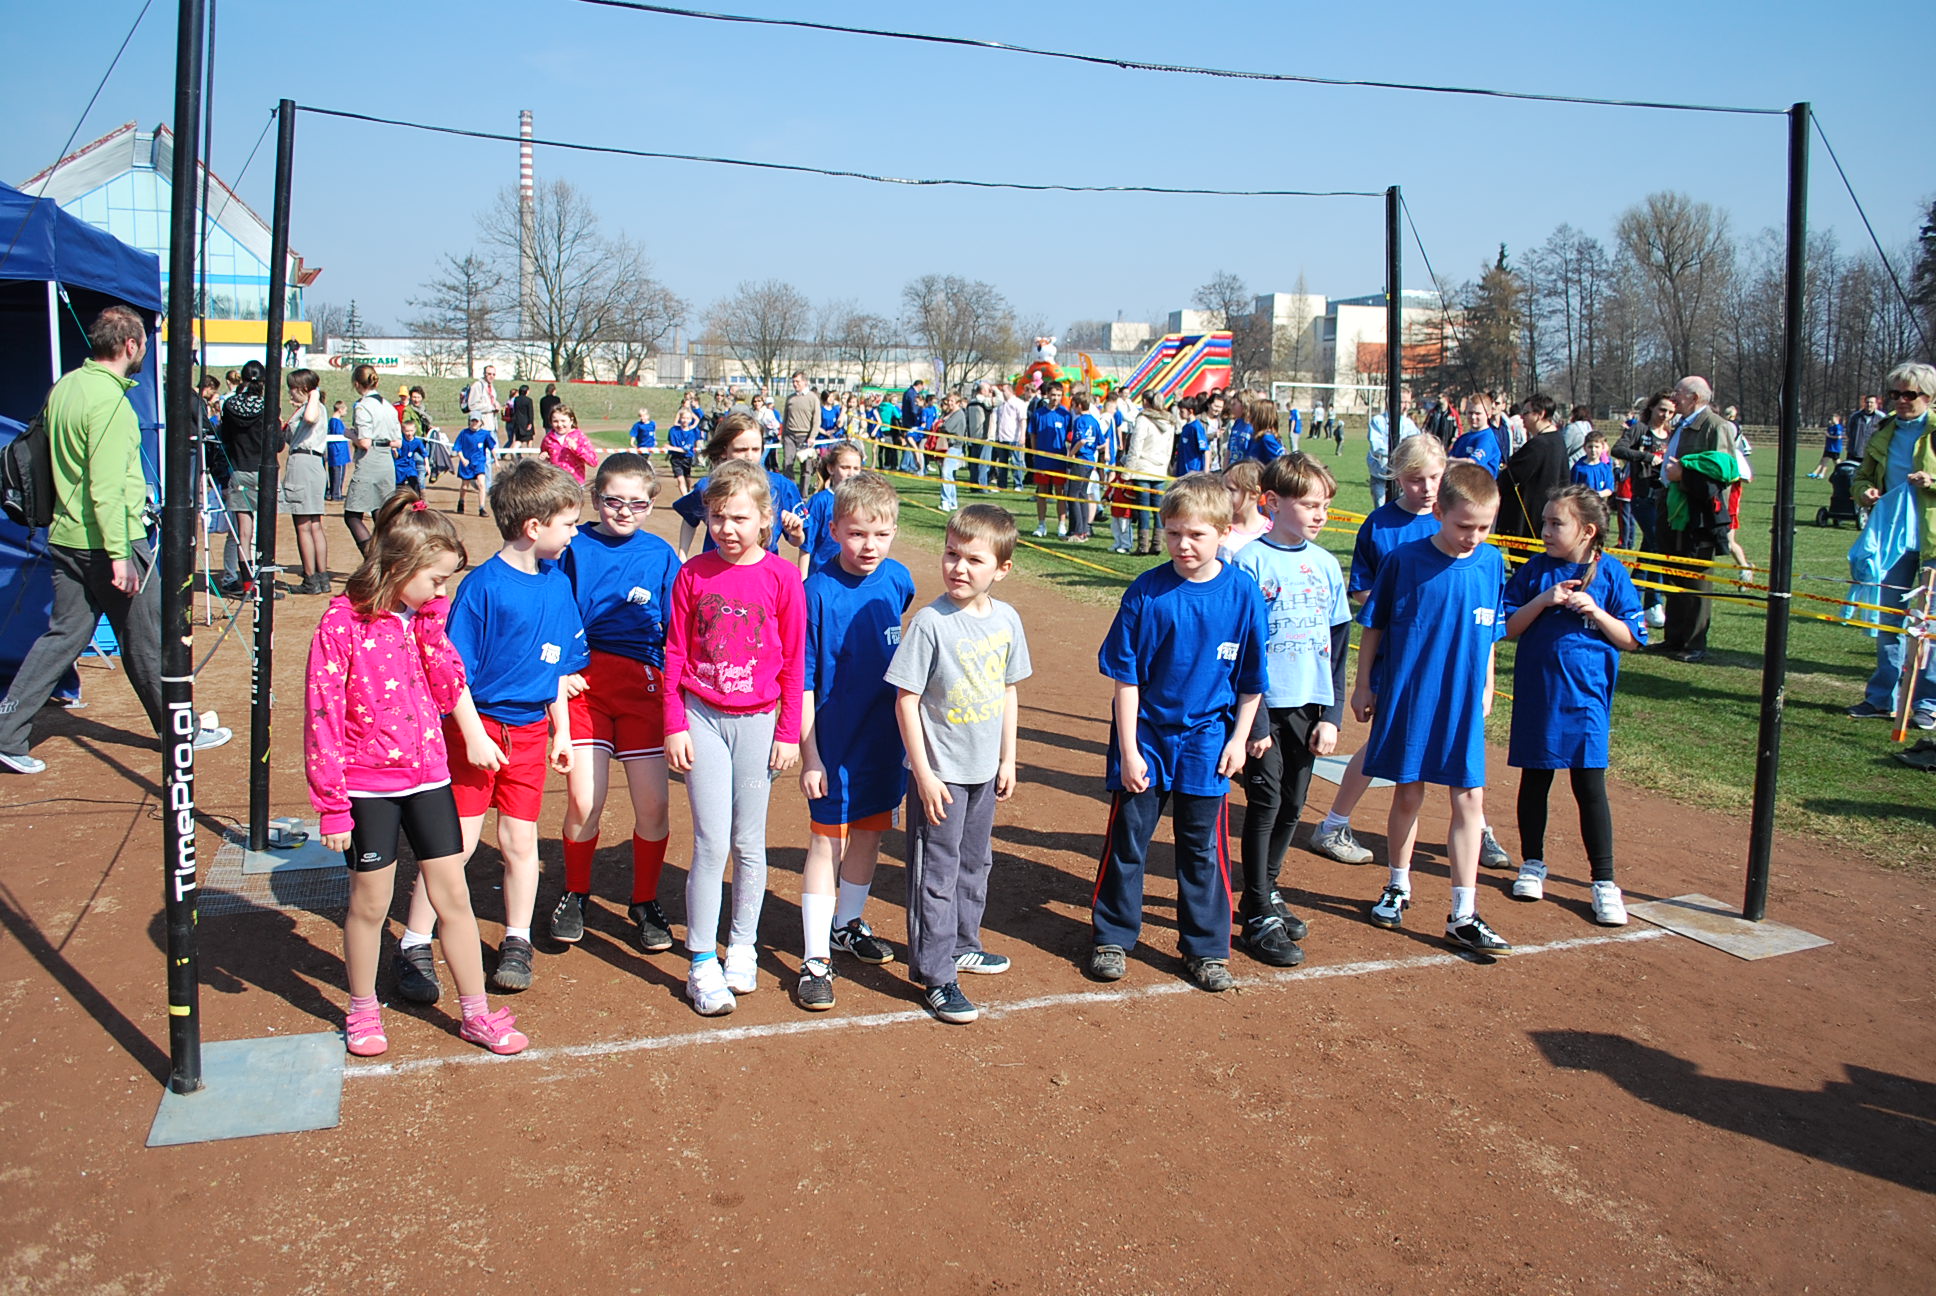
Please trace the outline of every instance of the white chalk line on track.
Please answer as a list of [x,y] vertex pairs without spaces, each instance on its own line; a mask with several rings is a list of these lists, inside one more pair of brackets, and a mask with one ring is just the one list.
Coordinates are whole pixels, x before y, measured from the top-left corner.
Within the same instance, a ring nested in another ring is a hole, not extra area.
[[[480,1052],[379,1063],[345,1065],[345,1078],[372,1078],[418,1074],[448,1066],[563,1061],[853,1029],[880,1028],[915,1023],[936,1023],[925,1010],[914,1009],[849,1016],[823,1017],[573,1045],[531,1048],[511,1058]],[[1169,995],[1203,993],[1182,979],[1167,978],[1149,984],[1046,995],[981,1007],[982,1019],[992,1020],[1045,1009],[1084,1006],[1097,1007]],[[1375,960],[1293,969],[1237,979],[1239,989],[1279,987],[1307,981],[1470,964],[1470,958],[1449,951],[1398,959]],[[1645,928],[1616,934],[1589,936],[1518,948],[1505,961],[1586,948],[1659,939],[1673,934],[1659,928]]]

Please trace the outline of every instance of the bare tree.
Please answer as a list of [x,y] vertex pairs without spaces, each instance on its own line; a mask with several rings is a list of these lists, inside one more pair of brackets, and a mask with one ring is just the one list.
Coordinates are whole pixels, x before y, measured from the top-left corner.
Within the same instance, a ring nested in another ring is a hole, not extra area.
[[1309,334],[1316,315],[1310,304],[1306,276],[1301,270],[1294,285],[1292,305],[1289,315],[1280,323],[1273,320],[1273,334],[1271,340],[1271,369],[1287,380],[1303,379],[1311,365],[1313,348]]
[[422,296],[410,298],[410,304],[423,313],[405,322],[408,332],[417,339],[452,339],[459,340],[464,374],[476,372],[475,355],[478,343],[497,337],[496,319],[503,307],[504,276],[491,262],[471,251],[461,257],[445,253],[433,277],[424,283]]
[[1620,216],[1617,227],[1619,240],[1650,280],[1672,368],[1682,375],[1697,373],[1713,352],[1701,344],[1712,337],[1714,315],[1727,291],[1733,261],[1726,214],[1677,192],[1667,191],[1652,194]]
[[599,354],[611,364],[616,381],[623,383],[637,382],[641,376],[645,362],[658,351],[659,344],[687,318],[689,304],[647,274],[628,286],[629,290],[619,295],[615,302],[609,327],[598,348]]
[[330,338],[343,336],[344,331],[345,309],[328,301],[304,299],[305,315],[312,327],[313,339],[312,350],[325,351]]
[[942,369],[937,385],[971,383],[990,376],[1016,346],[1016,321],[1013,309],[1000,292],[990,284],[951,275],[928,274],[907,283],[902,293],[907,330],[926,348]]
[[1098,319],[1084,319],[1071,322],[1063,331],[1060,344],[1072,350],[1092,351],[1106,350],[1107,333],[1109,321]]
[[857,386],[876,385],[885,379],[888,354],[900,345],[898,331],[893,321],[879,314],[851,311],[839,324],[836,334],[836,355],[842,362],[854,365],[857,371]]
[[757,282],[741,281],[732,295],[715,304],[708,316],[709,328],[733,355],[769,389],[790,366],[792,357],[811,333],[815,317],[811,301],[791,285],[775,278]]
[[[584,375],[597,347],[608,340],[621,303],[637,293],[640,282],[650,278],[649,267],[638,247],[623,237],[605,237],[592,202],[566,180],[554,180],[536,187],[530,252],[535,300],[531,303],[532,329],[549,358],[551,374],[562,380]],[[521,219],[516,190],[507,187],[478,219],[483,238],[505,264],[514,264],[520,253]]]
[[1273,320],[1255,309],[1255,302],[1242,279],[1233,273],[1220,269],[1211,279],[1193,293],[1193,304],[1208,317],[1207,322],[1213,330],[1229,330],[1232,334],[1233,383],[1243,384],[1266,375],[1270,369]]

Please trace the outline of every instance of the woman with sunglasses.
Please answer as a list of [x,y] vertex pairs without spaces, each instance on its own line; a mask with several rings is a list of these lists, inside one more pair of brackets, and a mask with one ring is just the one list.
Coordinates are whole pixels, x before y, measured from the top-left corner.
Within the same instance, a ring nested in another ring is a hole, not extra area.
[[[1910,600],[1923,568],[1936,564],[1936,440],[1931,437],[1929,408],[1936,391],[1936,367],[1918,362],[1900,365],[1885,378],[1887,415],[1868,442],[1854,482],[1859,501],[1872,509],[1893,490],[1913,490],[1918,513],[1920,545],[1898,554],[1883,577],[1879,602],[1896,610],[1883,618],[1885,627],[1901,627],[1902,611]],[[1908,637],[1885,630],[1877,638],[1877,665],[1866,686],[1864,699],[1848,711],[1852,718],[1883,718],[1895,715]],[[1936,730],[1936,653],[1930,653],[1915,683],[1912,722],[1921,730]]]

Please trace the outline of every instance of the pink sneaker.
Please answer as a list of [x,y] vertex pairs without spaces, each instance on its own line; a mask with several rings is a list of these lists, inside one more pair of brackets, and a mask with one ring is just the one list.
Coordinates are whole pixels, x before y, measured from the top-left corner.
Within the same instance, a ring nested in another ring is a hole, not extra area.
[[494,1012],[466,1019],[460,1029],[460,1037],[467,1041],[480,1045],[499,1055],[515,1055],[528,1046],[528,1037],[514,1028],[516,1019],[508,1008],[501,1008]]
[[380,1009],[372,1008],[367,1010],[348,1012],[345,1017],[344,1030],[347,1051],[350,1055],[361,1057],[375,1057],[387,1051],[388,1042],[382,1026]]

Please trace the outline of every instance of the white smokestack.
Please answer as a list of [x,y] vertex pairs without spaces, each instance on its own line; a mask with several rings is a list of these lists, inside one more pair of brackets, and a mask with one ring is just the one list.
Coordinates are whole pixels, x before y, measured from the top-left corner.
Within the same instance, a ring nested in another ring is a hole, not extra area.
[[520,112],[520,178],[519,185],[520,207],[519,319],[521,339],[531,337],[535,333],[536,295],[533,250],[535,230],[533,158],[533,115],[529,109]]

